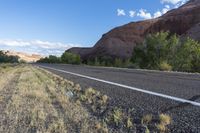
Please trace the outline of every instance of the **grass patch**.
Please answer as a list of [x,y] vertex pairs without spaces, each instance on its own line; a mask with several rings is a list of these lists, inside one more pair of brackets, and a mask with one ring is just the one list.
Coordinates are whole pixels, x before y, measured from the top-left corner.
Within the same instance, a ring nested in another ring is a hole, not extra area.
[[[21,65],[19,66],[2,68],[0,67],[7,79],[0,77],[0,85],[12,84],[5,90],[0,88],[0,101],[5,108],[0,109],[0,115],[2,119],[0,125],[0,132],[43,132],[52,133],[59,132],[57,133],[68,132],[95,133],[122,132],[137,132],[140,124],[145,127],[145,132],[167,131],[167,127],[171,122],[171,118],[167,114],[153,115],[151,114],[145,115],[140,119],[141,123],[137,123],[135,118],[139,117],[134,116],[131,109],[124,109],[120,107],[112,106],[110,97],[92,88],[82,89],[81,86],[42,69],[28,65]],[[15,82],[9,82],[15,80]]]

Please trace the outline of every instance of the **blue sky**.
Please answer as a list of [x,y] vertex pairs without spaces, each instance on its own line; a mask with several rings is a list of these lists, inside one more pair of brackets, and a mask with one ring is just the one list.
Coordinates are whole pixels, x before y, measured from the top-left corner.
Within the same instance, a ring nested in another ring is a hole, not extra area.
[[102,35],[110,30],[115,27],[134,21],[149,19],[157,17],[161,15],[172,8],[176,8],[185,2],[187,0],[153,0],[155,1],[147,0],[79,0],[0,0],[0,49],[8,50],[12,50],[25,52],[32,53],[37,53],[45,55],[53,54],[55,55],[59,55],[65,50],[71,47],[75,46],[79,46],[88,47],[92,46],[99,40]]

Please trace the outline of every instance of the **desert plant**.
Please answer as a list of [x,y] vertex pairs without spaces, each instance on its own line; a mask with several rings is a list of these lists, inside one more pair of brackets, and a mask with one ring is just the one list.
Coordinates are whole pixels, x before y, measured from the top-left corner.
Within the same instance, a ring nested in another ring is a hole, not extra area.
[[166,61],[162,61],[160,64],[159,69],[163,71],[171,71],[172,70],[172,66],[167,63]]
[[145,127],[145,133],[150,133],[150,131],[148,127],[146,125]]
[[164,125],[160,123],[161,124],[157,124],[156,126],[157,128],[161,133],[166,131],[166,129],[165,125]]
[[80,56],[72,53],[66,52],[64,52],[61,57],[61,61],[64,63],[71,64],[80,64],[81,62],[81,60]]
[[147,124],[151,122],[152,120],[152,115],[150,114],[146,115],[145,114],[142,118],[141,123],[146,125]]
[[108,96],[107,95],[103,95],[102,98],[102,104],[106,104],[108,100]]
[[129,118],[128,116],[127,121],[126,127],[128,128],[132,128],[133,126],[133,125],[132,121],[130,117]]
[[117,127],[118,125],[119,127],[120,122],[121,123],[123,119],[123,113],[121,109],[119,108],[115,108],[113,111],[113,116],[112,114],[113,121]]
[[122,67],[123,65],[123,63],[121,59],[117,58],[116,58],[114,62],[114,66],[117,67]]
[[169,115],[165,114],[160,114],[159,117],[160,123],[164,124],[165,125],[169,125],[171,122],[171,117]]

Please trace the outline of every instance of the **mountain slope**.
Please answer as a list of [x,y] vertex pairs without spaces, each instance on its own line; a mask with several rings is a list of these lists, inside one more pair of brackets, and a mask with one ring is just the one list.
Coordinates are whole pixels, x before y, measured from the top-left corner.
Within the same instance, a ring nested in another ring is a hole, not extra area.
[[136,22],[132,22],[130,23],[113,29],[107,33],[103,35],[101,39],[96,43],[94,47],[90,48],[72,48],[66,51],[78,54],[82,57],[83,61],[84,60],[97,57],[107,56],[121,58],[123,59],[131,57],[133,49],[135,45],[142,42],[147,34],[152,33],[154,33],[162,31],[170,31],[171,33],[175,33],[181,36],[186,37],[184,36],[189,36],[199,41],[200,41],[200,0],[191,0],[182,6],[177,9],[174,9],[168,12],[162,16],[158,18],[142,21]]
[[29,54],[21,52],[11,51],[4,51],[7,55],[18,56],[19,58],[19,60],[23,60],[27,62],[35,62],[42,58],[42,56],[41,55],[33,54]]

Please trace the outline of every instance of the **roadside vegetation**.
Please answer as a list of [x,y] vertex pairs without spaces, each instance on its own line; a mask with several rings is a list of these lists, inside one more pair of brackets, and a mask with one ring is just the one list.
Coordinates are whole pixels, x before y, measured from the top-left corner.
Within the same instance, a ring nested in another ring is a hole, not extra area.
[[81,60],[80,56],[72,53],[64,52],[62,56],[60,57],[53,56],[51,55],[38,61],[38,62],[43,63],[55,63],[78,64],[85,64],[95,66],[121,67],[128,68],[135,68],[148,69],[166,71],[175,71],[196,72],[200,72],[200,43],[192,39],[188,38],[180,38],[180,37],[176,35],[172,35],[168,32],[159,32],[161,33],[152,34],[148,35],[145,39],[145,40],[142,44],[138,44],[134,49],[132,57],[130,59],[126,59],[114,58],[105,56],[101,57],[97,57],[92,59],[85,60]]
[[6,55],[6,53],[0,50],[0,63],[18,63],[19,61],[19,57],[17,56],[10,56]]
[[64,79],[45,70],[29,65],[22,65],[5,64],[0,66],[0,119],[0,131],[5,133],[10,132],[44,132],[53,133],[57,132],[60,133],[71,132],[94,133],[123,132],[141,132],[145,133],[150,132],[168,132],[172,121],[171,117],[166,114],[145,114],[140,117],[133,115],[133,110],[114,106],[111,104],[113,99],[106,95],[92,88],[81,88],[81,86],[70,81]]
[[73,54],[68,52],[64,52],[61,57],[56,57],[58,56],[51,55],[48,57],[43,58],[36,62],[41,63],[58,63],[73,64],[79,64],[81,63],[81,59],[79,55]]
[[176,35],[172,35],[171,36],[169,32],[160,32],[162,33],[158,33],[151,35],[147,36],[145,40],[142,44],[137,45],[134,50],[132,60],[132,62],[141,68],[150,69],[162,70],[171,71],[171,70],[176,71],[197,72],[200,72],[200,43],[189,38],[182,38],[182,39]]

